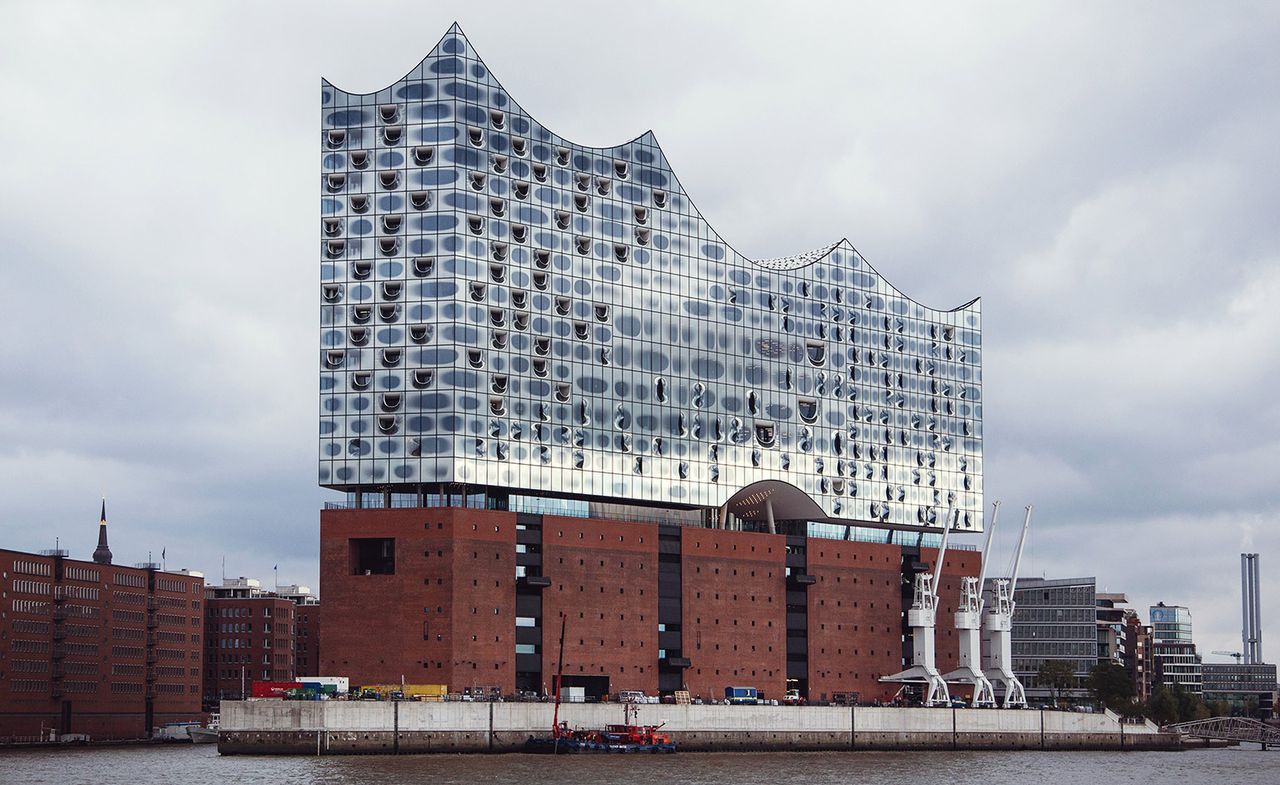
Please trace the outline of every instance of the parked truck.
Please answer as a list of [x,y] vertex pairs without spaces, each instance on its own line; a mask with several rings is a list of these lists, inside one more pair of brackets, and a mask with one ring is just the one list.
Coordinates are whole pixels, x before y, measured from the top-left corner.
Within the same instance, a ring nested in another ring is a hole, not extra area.
[[731,705],[754,705],[759,702],[757,689],[753,687],[732,686],[725,688],[725,698],[727,703]]

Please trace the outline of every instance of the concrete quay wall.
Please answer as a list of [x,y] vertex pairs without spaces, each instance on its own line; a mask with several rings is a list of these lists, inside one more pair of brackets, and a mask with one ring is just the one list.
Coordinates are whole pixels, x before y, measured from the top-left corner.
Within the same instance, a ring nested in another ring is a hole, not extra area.
[[[663,724],[682,751],[989,749],[1131,750],[1179,749],[1178,735],[1161,733],[1152,724],[1121,724],[1115,715],[1031,710],[735,706],[645,704],[637,707],[635,721],[641,724]],[[552,705],[534,703],[448,703],[249,700],[222,702],[219,750],[224,754],[395,754],[442,752],[519,752],[528,736],[546,734],[551,726]],[[597,727],[624,721],[619,704],[574,704],[561,707],[561,718],[576,727]]]

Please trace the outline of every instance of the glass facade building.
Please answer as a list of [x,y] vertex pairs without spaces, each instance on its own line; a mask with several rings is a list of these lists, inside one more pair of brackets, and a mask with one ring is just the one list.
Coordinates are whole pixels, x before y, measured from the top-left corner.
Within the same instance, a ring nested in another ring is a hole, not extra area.
[[1149,608],[1152,631],[1152,649],[1158,680],[1165,685],[1179,684],[1188,691],[1198,693],[1202,692],[1202,673],[1201,656],[1197,653],[1192,634],[1192,620],[1189,608],[1182,606],[1170,606],[1160,603]]
[[401,494],[413,499],[475,492],[646,505],[755,520],[773,518],[919,529],[938,527],[952,503],[962,530],[979,531],[983,523],[981,329],[978,301],[948,311],[924,307],[888,283],[846,239],[784,259],[748,260],[715,232],[684,191],[651,131],[613,148],[584,147],[553,133],[513,101],[455,26],[408,76],[373,94],[352,94],[325,82],[322,87],[319,253],[320,303],[319,483],[350,494]]
[[1074,684],[1061,692],[1061,697],[1084,698],[1089,695],[1084,683],[1098,661],[1098,607],[1095,578],[1060,579],[1019,579],[1014,591],[1015,607],[1012,631],[1013,671],[1025,687],[1029,700],[1046,701],[1052,698],[1053,692],[1049,686],[1039,684],[1038,670],[1046,661],[1059,660],[1071,665]]

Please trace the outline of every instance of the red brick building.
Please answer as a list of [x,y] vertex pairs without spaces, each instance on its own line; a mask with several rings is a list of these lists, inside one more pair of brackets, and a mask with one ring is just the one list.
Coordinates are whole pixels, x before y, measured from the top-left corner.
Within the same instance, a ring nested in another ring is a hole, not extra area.
[[295,679],[295,602],[262,589],[259,580],[243,578],[225,579],[223,585],[206,587],[205,642],[203,694],[205,705],[213,710],[220,699],[240,699],[249,695],[253,681],[289,682]]
[[297,677],[324,675],[319,672],[319,625],[320,621],[319,600],[311,591],[309,587],[298,585],[289,585],[278,587],[275,593],[279,596],[294,602],[295,656],[294,664]]
[[86,734],[93,739],[135,739],[149,736],[152,728],[168,722],[196,720],[201,718],[200,677],[203,625],[203,578],[200,574],[165,572],[153,563],[134,567],[112,565],[105,543],[105,513],[98,555],[104,563],[70,559],[64,550],[35,554],[0,549],[0,717],[0,741],[49,738],[50,732]]
[[[559,653],[559,618],[565,616],[564,683],[586,688],[588,695],[640,689],[650,694],[683,689],[708,698],[722,696],[725,686],[752,686],[776,698],[791,686],[815,700],[854,691],[864,700],[891,697],[898,689],[877,679],[901,670],[910,645],[903,623],[914,573],[931,567],[935,550],[895,544],[462,508],[328,509],[321,514],[321,579],[324,587],[322,671],[361,683],[444,683],[453,691],[494,686],[502,692],[549,692]],[[980,555],[971,549],[948,551],[939,593],[938,667],[945,672],[957,665],[953,618],[961,575],[977,575]]]

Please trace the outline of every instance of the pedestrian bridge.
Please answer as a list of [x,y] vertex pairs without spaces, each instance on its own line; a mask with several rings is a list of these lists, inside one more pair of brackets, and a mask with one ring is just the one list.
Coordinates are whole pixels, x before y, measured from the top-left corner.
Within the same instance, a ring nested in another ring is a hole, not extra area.
[[1217,717],[1170,725],[1163,727],[1164,732],[1176,732],[1188,737],[1210,740],[1221,740],[1258,743],[1265,748],[1270,745],[1280,746],[1280,729],[1257,720],[1238,717]]

